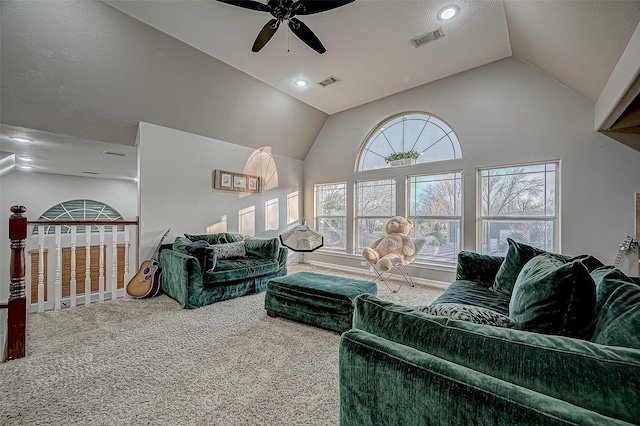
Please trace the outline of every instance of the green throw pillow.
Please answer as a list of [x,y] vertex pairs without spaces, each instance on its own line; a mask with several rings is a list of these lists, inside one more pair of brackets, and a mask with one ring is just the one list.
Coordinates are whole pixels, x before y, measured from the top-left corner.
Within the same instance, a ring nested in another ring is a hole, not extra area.
[[545,252],[545,251],[532,246],[517,242],[509,238],[507,240],[509,246],[505,258],[496,275],[493,287],[494,290],[502,293],[511,294],[518,276],[524,265],[530,260],[536,256]]
[[516,281],[510,303],[510,318],[514,320],[516,324],[515,328],[521,330],[580,338],[588,337],[591,323],[594,317],[595,301],[595,284],[586,267],[579,261],[568,262],[561,256],[549,253],[545,253],[537,256],[529,261],[523,268]]
[[591,275],[596,281],[596,305],[597,313],[594,323],[594,329],[591,341],[599,344],[640,349],[640,286],[616,268],[609,266],[594,270]]

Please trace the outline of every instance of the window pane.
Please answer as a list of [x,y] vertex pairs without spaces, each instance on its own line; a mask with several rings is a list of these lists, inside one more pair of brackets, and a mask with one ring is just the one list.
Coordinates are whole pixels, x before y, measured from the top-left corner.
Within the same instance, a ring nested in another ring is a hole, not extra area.
[[346,183],[340,183],[338,184],[316,185],[316,208],[317,216],[346,216]]
[[359,154],[359,162],[358,167],[359,171],[391,167],[389,163],[384,162],[384,158],[393,153],[407,152],[414,150],[421,154],[414,162],[419,163],[425,163],[453,159],[462,157],[459,141],[453,131],[447,124],[433,116],[422,113],[414,113],[410,114],[397,116],[380,125],[365,142]]
[[369,247],[379,238],[386,236],[386,233],[385,229],[388,218],[382,219],[357,219],[358,239],[358,252],[362,252],[365,247]]
[[357,184],[357,210],[356,215],[360,217],[373,216],[377,216],[388,217],[395,216],[395,208],[396,188],[394,179],[384,179],[386,180],[359,182]]
[[535,221],[517,220],[501,221],[485,220],[482,224],[482,253],[491,255],[504,256],[508,248],[507,238],[539,248],[546,251],[554,251],[553,231],[554,221]]
[[317,231],[323,235],[324,239],[324,243],[323,248],[345,251],[346,249],[346,218],[320,218],[317,223]]
[[[481,191],[482,203],[481,210],[483,215],[490,216],[537,216],[554,215],[555,208],[549,209],[548,198],[555,198],[555,171],[544,172],[544,165],[539,166],[530,166],[496,169],[492,169],[482,173]],[[548,184],[554,185],[549,189]]]
[[410,216],[460,216],[461,212],[462,196],[461,192],[462,184],[462,177],[460,172],[455,173],[434,175],[416,176],[411,177],[409,181],[410,185],[409,196]]
[[412,219],[414,226],[412,232],[412,238],[423,237],[427,237],[427,243],[416,258],[423,260],[432,260],[456,263],[458,253],[461,246],[461,220],[456,220]]

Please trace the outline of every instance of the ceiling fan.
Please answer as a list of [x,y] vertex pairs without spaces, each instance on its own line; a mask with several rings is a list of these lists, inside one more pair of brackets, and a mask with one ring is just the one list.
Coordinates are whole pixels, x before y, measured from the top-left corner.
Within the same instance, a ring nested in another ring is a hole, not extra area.
[[263,12],[269,12],[274,18],[269,21],[262,29],[258,35],[252,47],[252,52],[259,52],[273,36],[281,24],[286,21],[289,28],[297,37],[310,47],[322,55],[326,50],[324,46],[308,26],[295,17],[295,15],[309,15],[327,11],[348,4],[356,0],[319,1],[321,0],[268,0],[266,4],[252,0],[217,0],[223,3]]

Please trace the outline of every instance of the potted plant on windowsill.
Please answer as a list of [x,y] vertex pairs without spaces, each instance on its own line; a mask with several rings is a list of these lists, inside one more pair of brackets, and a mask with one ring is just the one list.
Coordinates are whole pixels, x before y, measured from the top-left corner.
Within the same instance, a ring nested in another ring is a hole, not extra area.
[[419,156],[418,152],[414,150],[411,150],[406,152],[396,152],[389,155],[385,157],[385,162],[389,163],[391,167],[401,166],[414,165],[416,160]]

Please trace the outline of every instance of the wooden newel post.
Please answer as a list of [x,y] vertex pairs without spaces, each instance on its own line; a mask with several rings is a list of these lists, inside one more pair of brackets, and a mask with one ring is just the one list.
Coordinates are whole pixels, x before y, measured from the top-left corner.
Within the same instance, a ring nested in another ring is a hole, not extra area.
[[11,209],[12,214],[9,219],[9,234],[11,255],[10,264],[10,292],[8,302],[8,319],[7,348],[6,359],[9,360],[21,358],[25,356],[26,331],[26,323],[25,264],[25,252],[27,233],[27,218],[25,214],[26,210],[25,206],[12,206]]

